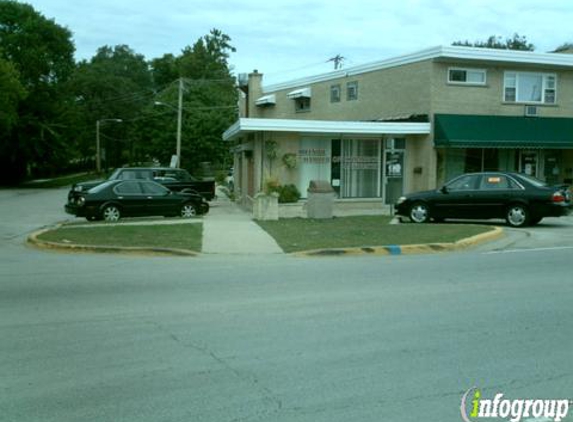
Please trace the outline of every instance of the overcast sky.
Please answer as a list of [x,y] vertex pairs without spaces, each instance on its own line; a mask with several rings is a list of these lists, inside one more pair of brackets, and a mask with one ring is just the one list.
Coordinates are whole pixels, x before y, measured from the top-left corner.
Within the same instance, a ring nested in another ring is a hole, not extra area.
[[76,49],[76,59],[90,59],[100,46],[126,44],[149,60],[168,53],[179,54],[184,47],[190,45],[213,28],[219,29],[230,36],[237,51],[230,60],[236,74],[257,69],[264,74],[264,84],[286,81],[299,77],[327,72],[334,68],[328,59],[339,54],[345,58],[344,66],[349,67],[413,52],[438,45],[448,45],[457,40],[483,40],[494,34],[510,37],[515,33],[526,36],[539,52],[551,51],[565,42],[573,42],[573,2],[566,0],[359,0],[350,1],[329,0],[242,0],[32,0],[27,2],[46,17],[72,31]]

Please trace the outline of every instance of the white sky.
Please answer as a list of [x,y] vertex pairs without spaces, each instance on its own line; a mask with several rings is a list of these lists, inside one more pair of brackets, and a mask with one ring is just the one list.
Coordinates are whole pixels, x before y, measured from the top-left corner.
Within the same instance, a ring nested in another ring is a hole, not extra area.
[[237,51],[230,60],[236,74],[257,69],[265,75],[263,83],[268,84],[330,71],[334,65],[326,60],[338,54],[346,58],[344,66],[348,67],[397,56],[440,45],[448,45],[457,40],[484,40],[491,35],[510,37],[515,33],[526,36],[539,52],[551,51],[565,42],[573,42],[573,2],[566,0],[349,0],[243,0],[73,0],[25,0],[40,13],[72,31],[76,49],[76,59],[90,59],[100,46],[126,44],[147,59],[157,58],[167,53],[179,54],[184,47],[190,45],[213,28],[219,29],[230,36]]

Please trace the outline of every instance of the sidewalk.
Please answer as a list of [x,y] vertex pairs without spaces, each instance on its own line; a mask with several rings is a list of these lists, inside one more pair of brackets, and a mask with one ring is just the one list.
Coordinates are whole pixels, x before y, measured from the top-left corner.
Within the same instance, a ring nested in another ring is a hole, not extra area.
[[203,243],[202,252],[206,254],[258,254],[279,254],[283,253],[282,249],[278,246],[274,239],[254,222],[250,214],[242,210],[222,193],[218,193],[218,199],[211,202],[211,208],[208,214],[203,217]]

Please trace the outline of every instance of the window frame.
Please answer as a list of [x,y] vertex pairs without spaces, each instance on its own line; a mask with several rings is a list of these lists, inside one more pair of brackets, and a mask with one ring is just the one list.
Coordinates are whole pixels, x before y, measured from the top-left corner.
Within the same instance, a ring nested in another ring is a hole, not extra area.
[[[346,100],[349,101],[354,101],[358,100],[358,81],[352,81],[346,83]],[[354,90],[354,94],[352,96],[351,93],[352,88]]]
[[[480,68],[458,67],[449,67],[447,74],[447,80],[448,84],[454,85],[467,86],[487,86],[487,70]],[[483,73],[483,82],[477,82],[467,81],[467,76],[468,72]],[[451,71],[461,71],[466,72],[466,81],[456,81],[451,79]]]
[[330,86],[330,102],[333,103],[337,103],[341,102],[341,85],[339,84],[334,84]]
[[297,113],[301,113],[310,112],[311,110],[311,98],[309,97],[299,97],[294,99],[295,111]]
[[[508,70],[503,73],[503,84],[502,99],[504,103],[516,104],[550,105],[548,106],[557,105],[557,83],[558,79],[556,73],[546,72],[520,71]],[[532,100],[526,101],[519,99],[519,79],[521,74],[523,76],[528,75],[541,76],[542,81],[541,94],[541,101],[536,101]],[[507,89],[515,89],[515,100],[508,99]],[[515,87],[508,86],[508,79],[511,77],[515,82]],[[548,92],[553,91],[553,98],[551,102],[547,101]],[[550,85],[551,82],[552,88]]]

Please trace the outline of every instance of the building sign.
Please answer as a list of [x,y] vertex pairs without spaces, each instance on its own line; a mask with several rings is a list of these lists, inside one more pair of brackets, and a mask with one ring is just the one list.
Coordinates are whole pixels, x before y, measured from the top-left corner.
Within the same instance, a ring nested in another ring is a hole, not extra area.
[[342,167],[345,170],[378,170],[379,164],[379,158],[376,156],[362,156],[356,155],[356,156],[334,157],[333,162],[336,160],[341,161]]
[[299,162],[303,164],[326,164],[330,163],[330,157],[326,149],[322,148],[300,148],[298,154]]

